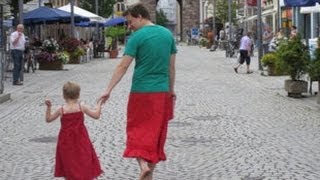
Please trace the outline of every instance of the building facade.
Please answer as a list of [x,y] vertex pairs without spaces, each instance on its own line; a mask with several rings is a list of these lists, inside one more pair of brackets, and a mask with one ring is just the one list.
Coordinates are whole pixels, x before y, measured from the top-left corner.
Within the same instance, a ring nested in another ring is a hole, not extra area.
[[[49,0],[49,3],[51,3],[53,7],[57,7],[55,8],[60,7],[61,7],[66,5],[70,3],[70,0]],[[79,6],[80,2],[80,0],[74,0],[74,4],[75,6]]]

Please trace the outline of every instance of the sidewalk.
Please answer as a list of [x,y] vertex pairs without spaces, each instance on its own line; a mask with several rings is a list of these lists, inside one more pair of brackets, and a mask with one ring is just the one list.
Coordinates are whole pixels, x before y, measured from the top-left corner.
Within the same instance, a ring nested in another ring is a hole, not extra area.
[[[257,49],[255,49],[254,56],[251,57],[251,60],[250,69],[254,71],[254,73],[253,73],[256,77],[258,79],[264,78],[264,77],[272,79],[273,83],[273,85],[277,85],[278,89],[282,88],[282,92],[278,92],[283,96],[287,96],[287,92],[285,92],[284,87],[284,81],[290,77],[288,76],[268,76],[268,75],[266,67],[263,67],[263,71],[259,70],[258,54]],[[317,104],[317,97],[316,97],[318,89],[318,83],[313,81],[312,85],[311,90],[312,88],[312,95],[309,91],[310,91],[310,82],[307,76],[306,78],[305,76],[304,80],[308,81],[308,92],[307,93],[303,93],[303,98],[299,99],[307,104],[306,105],[320,108],[320,104]],[[221,58],[225,58],[231,66],[230,68],[232,68],[237,62],[237,58],[235,54],[234,57],[230,58],[226,58],[225,55],[225,51],[220,49],[216,49],[218,50],[211,52],[212,53],[214,57]],[[245,62],[239,69],[239,74],[245,74],[246,71],[246,67]],[[210,50],[205,48],[201,48],[201,50],[207,50],[210,52]]]

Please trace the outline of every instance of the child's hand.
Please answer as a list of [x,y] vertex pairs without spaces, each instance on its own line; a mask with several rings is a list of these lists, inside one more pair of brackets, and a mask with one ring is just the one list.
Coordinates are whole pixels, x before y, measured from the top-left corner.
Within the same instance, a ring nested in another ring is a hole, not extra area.
[[52,105],[51,100],[49,99],[45,99],[45,103],[47,107],[51,107]]
[[104,92],[98,100],[99,101],[97,102],[102,101],[102,105],[103,104],[109,99],[110,95],[110,93],[108,92]]
[[98,99],[97,104],[98,106],[102,106],[104,104],[102,99]]

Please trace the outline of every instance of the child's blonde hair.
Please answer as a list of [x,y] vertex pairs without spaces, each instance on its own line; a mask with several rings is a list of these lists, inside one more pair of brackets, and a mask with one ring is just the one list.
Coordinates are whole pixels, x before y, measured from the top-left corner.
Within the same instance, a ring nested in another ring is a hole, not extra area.
[[63,85],[63,97],[66,99],[78,99],[80,95],[80,90],[81,90],[80,86],[76,83],[68,81],[68,82]]

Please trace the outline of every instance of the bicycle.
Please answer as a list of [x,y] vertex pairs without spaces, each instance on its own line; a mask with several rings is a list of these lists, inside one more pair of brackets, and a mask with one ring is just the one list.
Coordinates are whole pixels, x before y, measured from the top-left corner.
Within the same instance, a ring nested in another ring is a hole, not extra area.
[[25,61],[27,64],[27,70],[28,74],[30,71],[30,67],[33,73],[34,73],[37,68],[37,62],[35,56],[36,58],[36,50],[34,49],[29,49],[31,50],[26,50],[25,57]]

